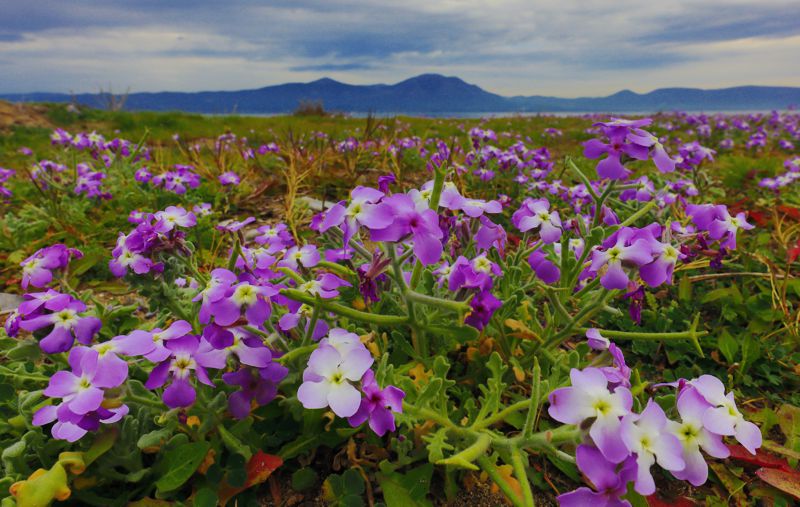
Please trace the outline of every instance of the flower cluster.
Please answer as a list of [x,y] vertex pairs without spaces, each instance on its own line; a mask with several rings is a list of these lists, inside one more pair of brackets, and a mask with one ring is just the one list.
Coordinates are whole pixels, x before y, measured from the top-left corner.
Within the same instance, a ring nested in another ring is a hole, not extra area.
[[347,418],[352,427],[356,427],[368,421],[371,429],[380,436],[395,429],[394,413],[402,413],[402,401],[405,395],[401,390],[393,386],[380,389],[370,368],[374,361],[370,353],[355,334],[340,328],[334,328],[320,342],[318,347],[311,355],[303,375],[303,382],[298,390],[297,397],[304,407],[311,409],[329,408],[339,417]]
[[136,175],[138,181],[145,182],[149,181],[154,187],[161,188],[179,195],[185,194],[188,189],[195,189],[201,184],[201,177],[195,172],[193,166],[176,164],[171,171],[165,171],[164,173],[151,177],[149,172]]
[[96,198],[108,200],[112,198],[111,194],[101,188],[103,181],[107,176],[103,171],[94,171],[87,163],[79,163],[76,167],[78,177],[75,184],[74,191],[77,195],[85,194],[89,198]]
[[15,171],[11,169],[7,169],[0,167],[0,195],[5,199],[9,199],[12,195],[11,190],[5,186],[8,181],[15,175]]
[[69,295],[49,289],[43,292],[25,294],[23,302],[19,306],[15,315],[8,319],[6,323],[6,330],[9,336],[16,336],[20,328],[30,332],[39,331],[41,336],[39,344],[43,351],[51,354],[69,351],[76,339],[81,344],[88,345],[101,327],[101,321],[97,317],[85,315],[87,308],[85,304]]
[[83,257],[83,253],[79,250],[74,248],[70,248],[62,244],[56,244],[40,249],[21,263],[22,269],[22,279],[21,284],[23,289],[27,289],[29,285],[37,288],[44,288],[52,282],[53,278],[53,271],[63,270],[66,269],[71,259],[79,259]]
[[193,227],[196,223],[195,215],[181,207],[169,206],[165,210],[143,215],[137,226],[127,235],[120,233],[116,246],[112,252],[112,259],[109,263],[109,268],[114,275],[118,277],[125,276],[129,269],[138,274],[144,274],[152,271],[157,273],[163,271],[163,263],[157,260],[157,255],[162,252],[175,252],[188,255],[190,253],[185,241],[185,233],[180,229]]
[[732,393],[726,393],[723,384],[715,377],[706,374],[694,380],[682,380],[671,385],[677,388],[676,405],[672,408],[680,420],[669,419],[664,409],[650,398],[640,413],[633,411],[634,399],[630,390],[630,371],[618,368],[624,365],[624,359],[614,345],[594,331],[589,340],[597,348],[607,348],[620,358],[617,368],[599,368],[571,369],[571,386],[557,389],[549,395],[549,414],[556,421],[588,427],[586,439],[577,449],[577,465],[595,487],[596,491],[583,487],[558,497],[562,506],[586,505],[595,502],[620,502],[619,497],[627,493],[627,484],[632,483],[638,494],[651,495],[656,491],[651,469],[656,464],[677,478],[698,486],[706,482],[709,468],[701,451],[715,458],[726,458],[730,452],[723,442],[723,437],[732,436],[754,455],[761,442],[761,433],[755,425],[745,420],[735,404]]

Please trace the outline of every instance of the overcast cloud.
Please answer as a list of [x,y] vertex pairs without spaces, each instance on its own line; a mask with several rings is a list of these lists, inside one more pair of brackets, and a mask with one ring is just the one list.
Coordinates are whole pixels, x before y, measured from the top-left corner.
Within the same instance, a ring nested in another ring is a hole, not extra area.
[[150,91],[234,90],[327,77],[355,84],[393,83],[418,74],[432,72],[456,76],[494,92],[506,95],[598,96],[628,88],[640,92],[671,86],[714,88],[747,84],[800,86],[800,0],[765,0],[658,0],[649,2],[638,0],[406,0],[402,2],[341,0],[248,1],[168,0],[99,0],[77,1],[43,0],[0,0],[0,92],[87,92],[111,85],[115,90]]

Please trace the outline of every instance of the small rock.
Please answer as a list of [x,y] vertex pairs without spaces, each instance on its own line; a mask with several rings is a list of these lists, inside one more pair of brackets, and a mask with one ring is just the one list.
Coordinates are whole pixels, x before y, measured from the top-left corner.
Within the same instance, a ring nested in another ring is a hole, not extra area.
[[23,299],[20,295],[7,293],[0,293],[0,314],[10,313],[11,311],[16,310],[19,305],[23,300]]

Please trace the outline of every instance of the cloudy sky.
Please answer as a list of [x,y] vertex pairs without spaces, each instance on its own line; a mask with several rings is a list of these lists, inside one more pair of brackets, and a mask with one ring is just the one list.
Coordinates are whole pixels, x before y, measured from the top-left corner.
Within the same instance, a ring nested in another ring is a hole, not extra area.
[[114,90],[151,91],[235,90],[328,77],[355,84],[393,83],[418,74],[431,72],[457,76],[493,92],[510,95],[598,96],[626,89],[642,92],[669,86],[712,88],[749,84],[800,86],[800,0],[402,0],[276,0],[272,1],[150,0],[0,0],[0,92],[89,92],[111,85]]

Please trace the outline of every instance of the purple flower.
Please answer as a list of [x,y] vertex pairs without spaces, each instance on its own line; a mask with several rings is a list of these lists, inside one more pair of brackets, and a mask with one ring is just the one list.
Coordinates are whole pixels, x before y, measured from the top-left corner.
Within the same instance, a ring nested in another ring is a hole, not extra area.
[[716,205],[707,204],[703,205],[690,205],[686,207],[686,212],[692,219],[697,228],[708,231],[709,235],[712,239],[721,240],[720,245],[728,249],[732,250],[736,248],[736,236],[739,229],[749,230],[754,228],[754,226],[746,222],[746,216],[744,212],[740,212],[735,216],[731,216],[726,206],[722,205]]
[[663,173],[671,172],[675,170],[675,161],[670,158],[665,149],[657,137],[646,131],[635,127],[627,136],[627,140],[634,144],[652,149],[652,155],[653,161],[658,169]]
[[686,259],[685,253],[683,254],[670,244],[661,242],[654,239],[649,242],[654,260],[651,263],[640,266],[639,273],[643,281],[651,287],[657,287],[663,283],[672,284],[673,272],[676,264],[679,259]]
[[395,242],[410,235],[413,242],[413,250],[415,255],[424,265],[436,264],[440,259],[443,249],[441,240],[443,235],[439,225],[439,218],[436,212],[428,208],[425,203],[415,202],[412,196],[405,194],[395,194],[384,199],[383,203],[391,212],[390,225],[381,228],[371,229],[371,240],[376,241],[390,241]]
[[544,243],[554,243],[560,239],[562,232],[562,224],[558,212],[550,212],[550,202],[543,198],[535,200],[528,198],[522,203],[522,207],[513,214],[512,218],[512,222],[521,232],[525,232],[533,230],[538,231],[541,238]]
[[465,324],[472,326],[479,330],[483,330],[488,324],[495,311],[502,306],[502,302],[498,299],[489,291],[482,290],[475,295],[470,301],[470,311],[464,319]]
[[152,362],[157,363],[163,361],[172,354],[166,346],[170,341],[181,338],[192,332],[191,324],[183,320],[178,320],[169,325],[166,329],[155,328],[150,331],[135,330],[127,335],[118,336],[104,344],[109,344],[126,355],[140,355]]
[[621,433],[622,440],[630,451],[636,455],[637,473],[634,487],[637,492],[646,496],[655,493],[655,484],[650,471],[651,466],[657,461],[662,468],[672,471],[682,471],[685,467],[685,463],[682,458],[682,450],[679,440],[672,434],[667,431],[667,418],[662,408],[651,399],[641,414],[628,413],[622,420]]
[[76,347],[69,353],[69,361],[72,371],[59,371],[54,374],[43,393],[48,397],[57,398],[62,398],[72,412],[78,414],[85,414],[98,409],[103,401],[105,388],[118,387],[122,382],[117,380],[109,381],[110,376],[97,367],[99,354],[95,350],[83,347]]
[[80,259],[84,255],[77,249],[69,248],[62,244],[56,244],[41,249],[26,259],[20,264],[23,268],[22,285],[23,289],[27,289],[29,285],[39,288],[47,286],[52,280],[53,276],[52,271],[66,268],[71,258]]
[[73,371],[59,371],[52,376],[47,387],[43,392],[47,397],[63,399],[60,404],[44,406],[34,414],[32,423],[38,427],[57,420],[51,431],[54,437],[72,442],[78,440],[88,432],[97,429],[100,423],[114,423],[128,413],[128,408],[124,405],[112,410],[104,409],[102,405],[105,395],[105,390],[119,386],[126,379],[107,371],[109,365],[103,365],[96,350],[83,347],[76,347],[69,353],[68,362]]
[[721,381],[712,375],[703,375],[689,383],[711,406],[702,416],[703,426],[708,430],[719,435],[732,436],[752,454],[756,454],[756,449],[762,445],[762,436],[759,427],[746,420],[736,406],[734,396],[732,392],[725,393],[725,388]]
[[[51,354],[65,352],[71,348],[75,340],[84,345],[91,343],[92,338],[100,329],[102,325],[101,320],[95,317],[83,316],[79,315],[86,311],[86,306],[83,302],[70,298],[67,302],[55,295],[51,301],[59,301],[58,306],[49,306],[57,309],[52,313],[41,315],[34,315],[27,313],[27,317],[19,323],[21,328],[31,332],[51,326],[50,332],[40,341],[39,345],[44,352]],[[20,305],[21,310],[25,303]]]
[[320,260],[320,255],[316,246],[312,245],[306,245],[300,248],[294,246],[287,250],[283,258],[277,265],[281,267],[287,267],[296,271],[298,268],[298,264],[300,264],[304,267],[309,268],[316,266]]
[[702,449],[711,456],[722,459],[727,458],[730,452],[723,442],[721,436],[710,431],[704,427],[703,418],[706,412],[712,407],[699,393],[693,386],[687,386],[679,392],[677,399],[677,409],[682,422],[668,421],[668,429],[682,443],[683,459],[686,465],[683,470],[671,472],[675,477],[682,480],[686,480],[695,486],[700,486],[706,482],[708,475],[708,466],[700,450]]
[[605,350],[609,348],[610,342],[608,338],[602,336],[599,330],[595,328],[590,328],[585,333],[589,347],[595,350]]
[[209,216],[212,212],[212,207],[210,203],[202,203],[197,205],[193,206],[193,211],[196,215],[203,216]]
[[631,172],[624,167],[621,158],[624,155],[636,160],[646,160],[648,156],[648,147],[627,141],[632,128],[648,125],[650,120],[631,121],[612,118],[611,122],[598,123],[594,125],[602,126],[609,143],[605,143],[595,138],[584,143],[584,157],[591,159],[596,159],[606,155],[596,166],[597,173],[601,178],[618,179],[625,179]]
[[556,282],[560,279],[560,268],[554,263],[547,258],[547,254],[541,250],[534,250],[528,258],[528,263],[533,270],[537,277],[547,284],[552,284]]
[[591,271],[597,273],[601,268],[606,267],[605,272],[600,278],[601,285],[607,289],[625,289],[629,281],[628,275],[623,271],[623,266],[640,266],[651,262],[653,258],[651,253],[652,249],[650,242],[638,236],[635,229],[624,227],[616,232],[603,243],[602,248],[597,248],[592,252],[591,263]]
[[369,419],[369,427],[379,436],[383,436],[388,431],[394,431],[396,427],[393,412],[402,413],[402,401],[405,396],[403,391],[394,386],[388,386],[381,390],[371,370],[367,370],[361,381],[361,387],[364,397],[356,413],[347,419],[349,424],[354,427],[359,426]]
[[222,378],[225,383],[232,386],[240,386],[239,390],[231,394],[228,399],[230,412],[236,419],[244,419],[250,414],[253,402],[260,406],[266,405],[272,401],[277,394],[278,385],[288,374],[289,369],[275,362],[271,362],[265,367],[256,369],[247,367],[243,367],[236,371],[223,374]]
[[240,178],[235,172],[231,171],[227,171],[219,175],[218,179],[220,183],[224,186],[234,185],[238,185],[240,182]]
[[169,206],[163,211],[158,211],[153,215],[157,222],[154,227],[158,232],[163,234],[172,230],[177,226],[188,228],[193,227],[196,223],[196,218],[194,214],[185,210],[183,207],[175,206]]
[[297,286],[297,290],[326,299],[330,299],[339,296],[339,287],[350,287],[353,285],[332,273],[323,273],[318,275],[317,279],[307,281]]
[[361,395],[351,382],[359,382],[374,361],[370,353],[363,345],[359,348],[353,348],[343,356],[333,345],[325,343],[320,345],[310,356],[307,367],[303,374],[303,382],[297,391],[297,398],[305,408],[312,409],[324,408],[329,406],[334,413],[340,417],[349,417],[355,415],[361,404]]
[[390,174],[380,176],[378,179],[378,187],[379,191],[385,194],[389,191],[389,186],[396,183],[397,179],[394,173],[388,173]]
[[358,186],[351,193],[350,203],[346,207],[341,203],[337,203],[325,212],[324,218],[320,224],[319,231],[324,232],[332,227],[340,226],[344,232],[345,244],[354,236],[360,225],[372,229],[382,229],[392,224],[393,216],[393,209],[386,205],[377,203],[384,197],[384,193],[369,187]]
[[[225,296],[215,301],[210,301],[208,305],[208,315],[214,318],[214,322],[219,326],[227,327],[235,324],[243,314],[250,325],[261,326],[271,313],[270,297],[275,295],[279,292],[272,287],[266,286],[254,285],[248,282],[242,282],[226,290]],[[201,318],[202,323],[208,322],[208,318]]]
[[270,253],[274,253],[284,249],[293,244],[293,238],[286,225],[282,223],[280,223],[273,226],[262,226],[257,229],[259,234],[255,238],[256,243],[264,245],[265,244],[269,246],[268,250]]
[[170,355],[154,367],[145,384],[148,389],[155,389],[161,387],[171,379],[170,385],[164,391],[162,397],[165,404],[170,408],[189,407],[195,402],[196,392],[191,382],[191,375],[193,371],[199,381],[213,388],[213,383],[209,378],[202,358],[196,355],[201,342],[196,336],[186,335],[182,337],[170,340],[165,345]]
[[475,243],[479,251],[486,251],[494,247],[501,253],[504,249],[507,237],[505,229],[500,225],[494,223],[485,216],[480,216],[480,226],[474,237]]
[[229,328],[225,331],[231,334],[230,340],[231,344],[221,348],[215,347],[213,343],[202,342],[196,355],[203,358],[204,365],[218,369],[225,369],[228,357],[235,356],[241,364],[258,368],[266,367],[272,360],[272,355],[270,349],[266,347],[260,339],[245,332],[238,328]]
[[135,172],[134,177],[135,181],[142,183],[148,183],[153,177],[152,173],[148,169],[147,167],[141,167]]
[[139,253],[135,252],[128,248],[127,244],[128,236],[120,232],[116,246],[112,252],[113,257],[109,262],[109,269],[114,276],[119,277],[124,277],[130,267],[136,274],[144,274],[149,272],[153,269],[155,265],[152,260]]
[[587,419],[594,418],[589,431],[590,436],[607,460],[619,464],[630,454],[620,435],[621,423],[620,418],[629,414],[633,403],[632,395],[626,387],[616,387],[612,392],[608,390],[608,380],[600,369],[588,367],[582,371],[573,368],[570,373],[572,386],[556,389],[549,396],[549,413],[552,418],[562,423],[578,425]]
[[583,487],[557,497],[560,507],[584,507],[588,506],[605,507],[630,507],[630,502],[619,498],[627,493],[627,484],[636,478],[637,473],[635,460],[631,457],[619,465],[606,459],[604,455],[595,447],[583,444],[576,449],[576,460],[578,467],[590,482],[596,491]]
[[[607,347],[608,351],[612,358],[612,366],[606,366],[599,368],[608,380],[609,385],[612,389],[619,386],[630,388],[631,384],[630,380],[631,370],[627,365],[622,351],[613,343],[609,343]],[[590,334],[587,330],[587,336]]]
[[240,230],[251,223],[255,221],[255,217],[251,216],[242,221],[230,220],[224,222],[217,225],[216,229],[221,231],[230,233],[234,233]]

